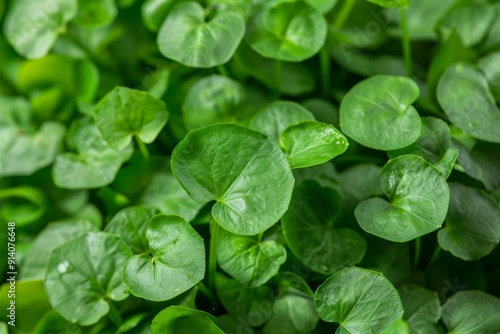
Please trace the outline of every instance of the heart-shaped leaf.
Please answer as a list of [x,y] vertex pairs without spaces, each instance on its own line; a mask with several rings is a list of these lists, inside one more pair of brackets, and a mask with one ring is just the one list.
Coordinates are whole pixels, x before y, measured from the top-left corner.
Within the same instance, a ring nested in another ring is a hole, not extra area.
[[216,326],[216,318],[208,313],[194,309],[178,306],[170,306],[156,315],[152,322],[151,329],[151,334],[189,334],[196,333],[217,334],[221,334],[225,333]]
[[325,42],[327,30],[327,24],[325,18],[318,9],[303,1],[295,1],[291,2],[279,2],[273,6],[267,7],[263,9],[254,16],[249,24],[246,39],[252,48],[264,57],[287,61],[299,62],[309,58],[316,54]]
[[109,312],[110,307],[106,298],[116,301],[124,300],[128,295],[127,288],[122,279],[123,265],[133,254],[119,237],[103,232],[90,232],[85,235],[71,240],[53,250],[50,257],[45,278],[45,288],[51,305],[67,320],[85,326],[92,325]]
[[217,251],[218,261],[221,268],[241,283],[247,286],[256,287],[265,283],[272,277],[277,274],[280,267],[286,260],[286,249],[280,244],[273,240],[265,241],[259,241],[258,236],[242,236],[236,235],[221,229]]
[[421,120],[415,108],[411,105],[419,96],[419,88],[413,80],[403,77],[384,75],[375,75],[358,83],[344,96],[340,108],[340,122],[342,131],[348,136],[365,146],[381,150],[392,150],[405,147],[416,141],[420,135],[421,129]]
[[287,127],[280,136],[280,145],[283,149],[292,168],[302,168],[322,164],[345,152],[349,144],[345,136],[341,133],[332,125],[320,122],[310,121],[304,121]]
[[500,111],[490,90],[485,76],[479,71],[475,69],[470,65],[462,63],[458,63],[449,67],[443,75],[438,85],[437,96],[439,103],[452,123],[462,130],[466,133],[477,138],[490,142],[500,143]]
[[177,145],[172,154],[172,172],[193,199],[200,202],[217,201],[212,210],[212,216],[222,227],[233,233],[243,235],[254,235],[264,231],[276,223],[287,210],[293,188],[294,179],[288,162],[276,143],[264,135],[244,127],[232,124],[216,124],[192,131]]
[[336,322],[350,333],[368,333],[372,334],[379,333],[393,321],[403,317],[403,308],[397,291],[391,283],[380,273],[360,268],[352,267],[343,269],[326,280],[317,290],[315,296],[315,306],[321,319],[328,322]]
[[354,212],[359,225],[367,232],[390,241],[405,242],[426,234],[440,228],[446,216],[449,202],[450,192],[444,176],[435,168],[418,155],[404,155],[389,161],[382,170],[380,184],[389,201],[381,198],[373,198],[365,200],[358,204]]
[[213,19],[207,21],[205,11],[198,2],[188,1],[177,5],[170,12],[159,31],[157,41],[160,52],[166,57],[174,60],[186,66],[206,68],[217,66],[226,63],[232,56],[243,38],[245,30],[245,24],[243,19],[240,14],[227,11],[223,11],[216,13]]
[[287,244],[295,256],[306,266],[320,273],[327,274],[334,273],[344,266],[354,265],[361,261],[366,251],[366,243],[362,236],[353,230],[346,228],[336,229],[332,226],[340,213],[342,205],[342,199],[339,193],[333,189],[320,186],[316,181],[305,180],[295,187],[289,209],[282,219],[282,227]]
[[95,121],[105,141],[113,148],[118,149],[122,149],[129,145],[134,134],[140,140],[145,143],[149,143],[153,142],[166,123],[169,115],[163,102],[146,92],[123,87],[117,86],[101,99],[96,107],[94,115]]
[[123,280],[129,287],[132,294],[139,297],[155,301],[161,301],[171,299],[186,291],[198,283],[205,275],[205,249],[203,240],[193,228],[181,217],[161,214],[151,218],[146,231],[146,235],[152,255],[143,254],[134,256],[126,262],[123,274]]
[[449,251],[455,256],[468,261],[476,260],[488,254],[498,245],[500,237],[500,208],[496,201],[486,193],[477,189],[467,187],[458,183],[450,183],[451,198],[446,220],[445,227],[438,232],[438,242],[443,249]]

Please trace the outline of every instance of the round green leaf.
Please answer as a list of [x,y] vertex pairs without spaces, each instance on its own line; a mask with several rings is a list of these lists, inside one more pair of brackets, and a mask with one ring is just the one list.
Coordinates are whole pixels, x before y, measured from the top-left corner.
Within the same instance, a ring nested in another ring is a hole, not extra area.
[[219,242],[217,250],[218,260],[220,267],[238,281],[246,286],[255,287],[259,286],[265,283],[272,277],[278,273],[280,266],[286,261],[286,249],[280,244],[272,240],[260,242],[256,236],[242,236],[236,235],[221,229]]
[[187,129],[191,130],[215,123],[219,123],[235,121],[238,113],[241,109],[247,98],[245,89],[240,83],[224,76],[216,75],[211,75],[200,80],[195,83],[188,92],[185,99],[182,107],[184,119]]
[[143,254],[134,256],[126,262],[123,274],[123,281],[129,286],[131,294],[145,299],[155,301],[161,301],[171,299],[186,291],[203,279],[205,272],[205,249],[203,240],[193,228],[181,217],[161,214],[151,218],[147,228],[146,235],[152,255]]
[[477,138],[490,142],[500,143],[500,111],[490,90],[485,76],[479,71],[475,69],[470,65],[462,63],[458,63],[450,66],[442,76],[438,85],[437,96],[439,103],[452,123],[468,134]]
[[179,306],[170,306],[156,315],[152,322],[151,329],[151,334],[190,334],[194,333],[219,334],[225,333],[215,325],[216,318],[210,314],[202,311]]
[[101,232],[89,232],[87,234],[67,242],[53,250],[51,254],[45,278],[45,287],[51,305],[67,320],[85,326],[92,325],[109,312],[110,307],[106,298],[117,301],[125,299],[128,295],[127,288],[122,279],[122,273],[124,264],[132,254],[128,248],[119,237]]
[[333,189],[320,186],[316,181],[305,180],[295,187],[289,209],[282,219],[282,227],[287,244],[294,255],[306,266],[320,273],[328,275],[334,273],[343,267],[360,263],[366,251],[366,243],[362,236],[353,230],[346,228],[336,229],[332,226],[340,213],[342,205],[342,199],[339,193]]
[[250,123],[250,128],[261,132],[268,136],[275,141],[278,142],[281,134],[287,127],[302,121],[315,120],[313,114],[296,102],[286,101],[274,101],[263,108],[253,117]]
[[419,88],[413,80],[403,77],[384,75],[375,75],[358,83],[344,96],[340,108],[340,123],[342,131],[348,136],[365,146],[376,149],[385,150],[391,150],[405,147],[416,141],[420,135],[421,129],[421,120],[415,108],[411,105],[419,96]]
[[322,164],[345,152],[349,144],[345,136],[332,125],[314,121],[304,121],[287,127],[280,136],[280,146],[283,148],[292,169],[293,168],[302,168]]
[[129,145],[134,134],[141,142],[148,143],[153,142],[166,123],[169,115],[163,102],[146,92],[117,86],[105,96],[101,100],[96,107],[94,116],[96,124],[102,134],[105,141],[113,148],[118,149],[122,149]]
[[54,44],[59,34],[65,27],[68,22],[77,14],[78,6],[77,0],[41,0],[37,1],[27,0],[15,0],[7,14],[4,24],[3,30],[8,41],[19,54],[29,59],[41,58],[47,54]]
[[440,228],[446,216],[449,202],[450,192],[444,176],[435,168],[421,157],[414,155],[404,155],[389,161],[381,171],[380,186],[390,201],[380,198],[370,198],[359,203],[354,212],[359,225],[367,232],[390,241],[405,242],[426,234]]
[[78,25],[91,29],[101,28],[111,24],[117,15],[118,11],[114,0],[78,0],[79,4],[78,13],[73,22]]
[[281,2],[269,7],[263,9],[254,16],[249,24],[246,37],[247,41],[253,49],[265,57],[280,60],[298,62],[309,58],[315,55],[325,43],[327,28],[326,20],[319,10],[308,3],[303,1],[296,1],[292,2]]
[[443,249],[449,251],[455,256],[465,260],[471,261],[476,260],[488,254],[498,245],[500,237],[500,208],[494,199],[486,193],[477,189],[467,187],[458,183],[450,183],[451,197],[445,227],[438,232],[438,242]]
[[114,234],[121,237],[122,239],[129,247],[134,254],[145,253],[149,251],[148,241],[146,237],[146,232],[148,223],[153,216],[159,213],[157,209],[145,206],[132,206],[124,209],[115,214],[106,226],[105,231],[109,233]]
[[160,52],[166,57],[174,60],[186,66],[206,68],[217,66],[226,63],[231,58],[242,39],[245,31],[245,24],[243,19],[240,14],[226,11],[217,12],[213,18],[207,21],[205,10],[198,2],[190,1],[179,4],[171,10],[159,31],[157,41]]
[[317,290],[315,296],[315,306],[321,319],[328,322],[337,322],[342,327],[351,333],[361,333],[374,334],[380,332],[395,320],[403,317],[403,309],[399,295],[393,285],[380,273],[360,268],[352,267],[343,269],[326,280]]
[[500,299],[481,291],[459,291],[454,295],[443,305],[442,320],[448,329],[448,333],[473,334],[473,333],[492,334],[497,334],[500,327]]
[[192,131],[177,145],[172,154],[172,170],[174,175],[192,198],[200,202],[217,201],[212,210],[212,217],[226,230],[239,235],[254,235],[264,231],[276,223],[287,210],[293,188],[294,179],[288,162],[276,143],[264,135],[244,127],[232,124],[216,124]]

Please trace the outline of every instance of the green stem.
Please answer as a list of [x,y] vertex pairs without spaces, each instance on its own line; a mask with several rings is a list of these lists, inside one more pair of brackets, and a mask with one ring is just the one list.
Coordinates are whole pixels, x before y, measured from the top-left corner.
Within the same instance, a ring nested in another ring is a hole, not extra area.
[[415,238],[415,246],[413,262],[413,267],[416,268],[418,267],[420,261],[421,247],[421,239],[419,236],[416,240]]
[[224,76],[229,77],[229,74],[227,68],[223,65],[218,65],[217,68],[217,72],[218,70],[219,74]]
[[439,244],[438,244],[431,257],[428,264],[427,263],[427,268],[428,268],[436,261],[440,254],[442,249],[441,248]]
[[331,71],[329,53],[327,46],[327,44],[326,44],[321,48],[320,53],[321,74],[322,86],[322,92],[323,98],[327,99],[328,100],[330,96],[331,88]]
[[339,11],[338,14],[335,18],[333,24],[333,26],[337,28],[337,29],[341,29],[349,16],[356,2],[356,0],[344,0],[342,6]]
[[412,63],[411,50],[411,45],[408,27],[407,18],[407,14],[406,9],[402,9],[401,12],[401,27],[403,36],[402,43],[403,48],[404,60],[406,71],[408,77],[412,77],[413,73]]
[[214,310],[218,309],[218,301],[216,297],[212,291],[206,286],[201,282],[200,281],[197,285],[198,289],[209,299],[212,304]]
[[215,278],[217,266],[217,249],[219,241],[220,228],[217,222],[213,218],[210,223],[210,231],[211,237],[210,241],[209,258],[208,268],[207,281],[208,288],[214,291],[215,289]]
[[146,145],[137,137],[136,136],[136,140],[139,148],[141,152],[141,153],[146,160],[150,158],[150,154],[148,150]]
[[109,306],[109,311],[108,315],[111,320],[115,325],[118,329],[123,323],[123,321],[120,314],[116,308],[115,304],[111,301],[108,302]]
[[282,77],[281,79],[282,73],[282,62],[279,60],[275,60],[275,76],[276,80],[275,95],[275,99],[279,99],[281,95],[281,83]]

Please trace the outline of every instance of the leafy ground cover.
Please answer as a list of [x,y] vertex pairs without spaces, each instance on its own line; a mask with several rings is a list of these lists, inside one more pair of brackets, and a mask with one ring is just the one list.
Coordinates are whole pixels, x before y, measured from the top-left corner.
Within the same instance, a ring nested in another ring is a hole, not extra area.
[[500,334],[500,1],[429,0],[198,0],[0,0],[0,197],[1,244],[0,333],[151,333],[264,334],[317,333],[359,334],[451,333]]

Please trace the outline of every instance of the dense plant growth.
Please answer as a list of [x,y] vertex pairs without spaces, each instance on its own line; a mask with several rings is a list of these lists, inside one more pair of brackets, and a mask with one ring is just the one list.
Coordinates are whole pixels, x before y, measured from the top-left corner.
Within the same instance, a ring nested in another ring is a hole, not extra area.
[[264,333],[268,334],[345,333],[451,333],[500,334],[500,2],[492,0],[274,0],[0,0],[0,196],[1,246],[0,333],[177,333]]

